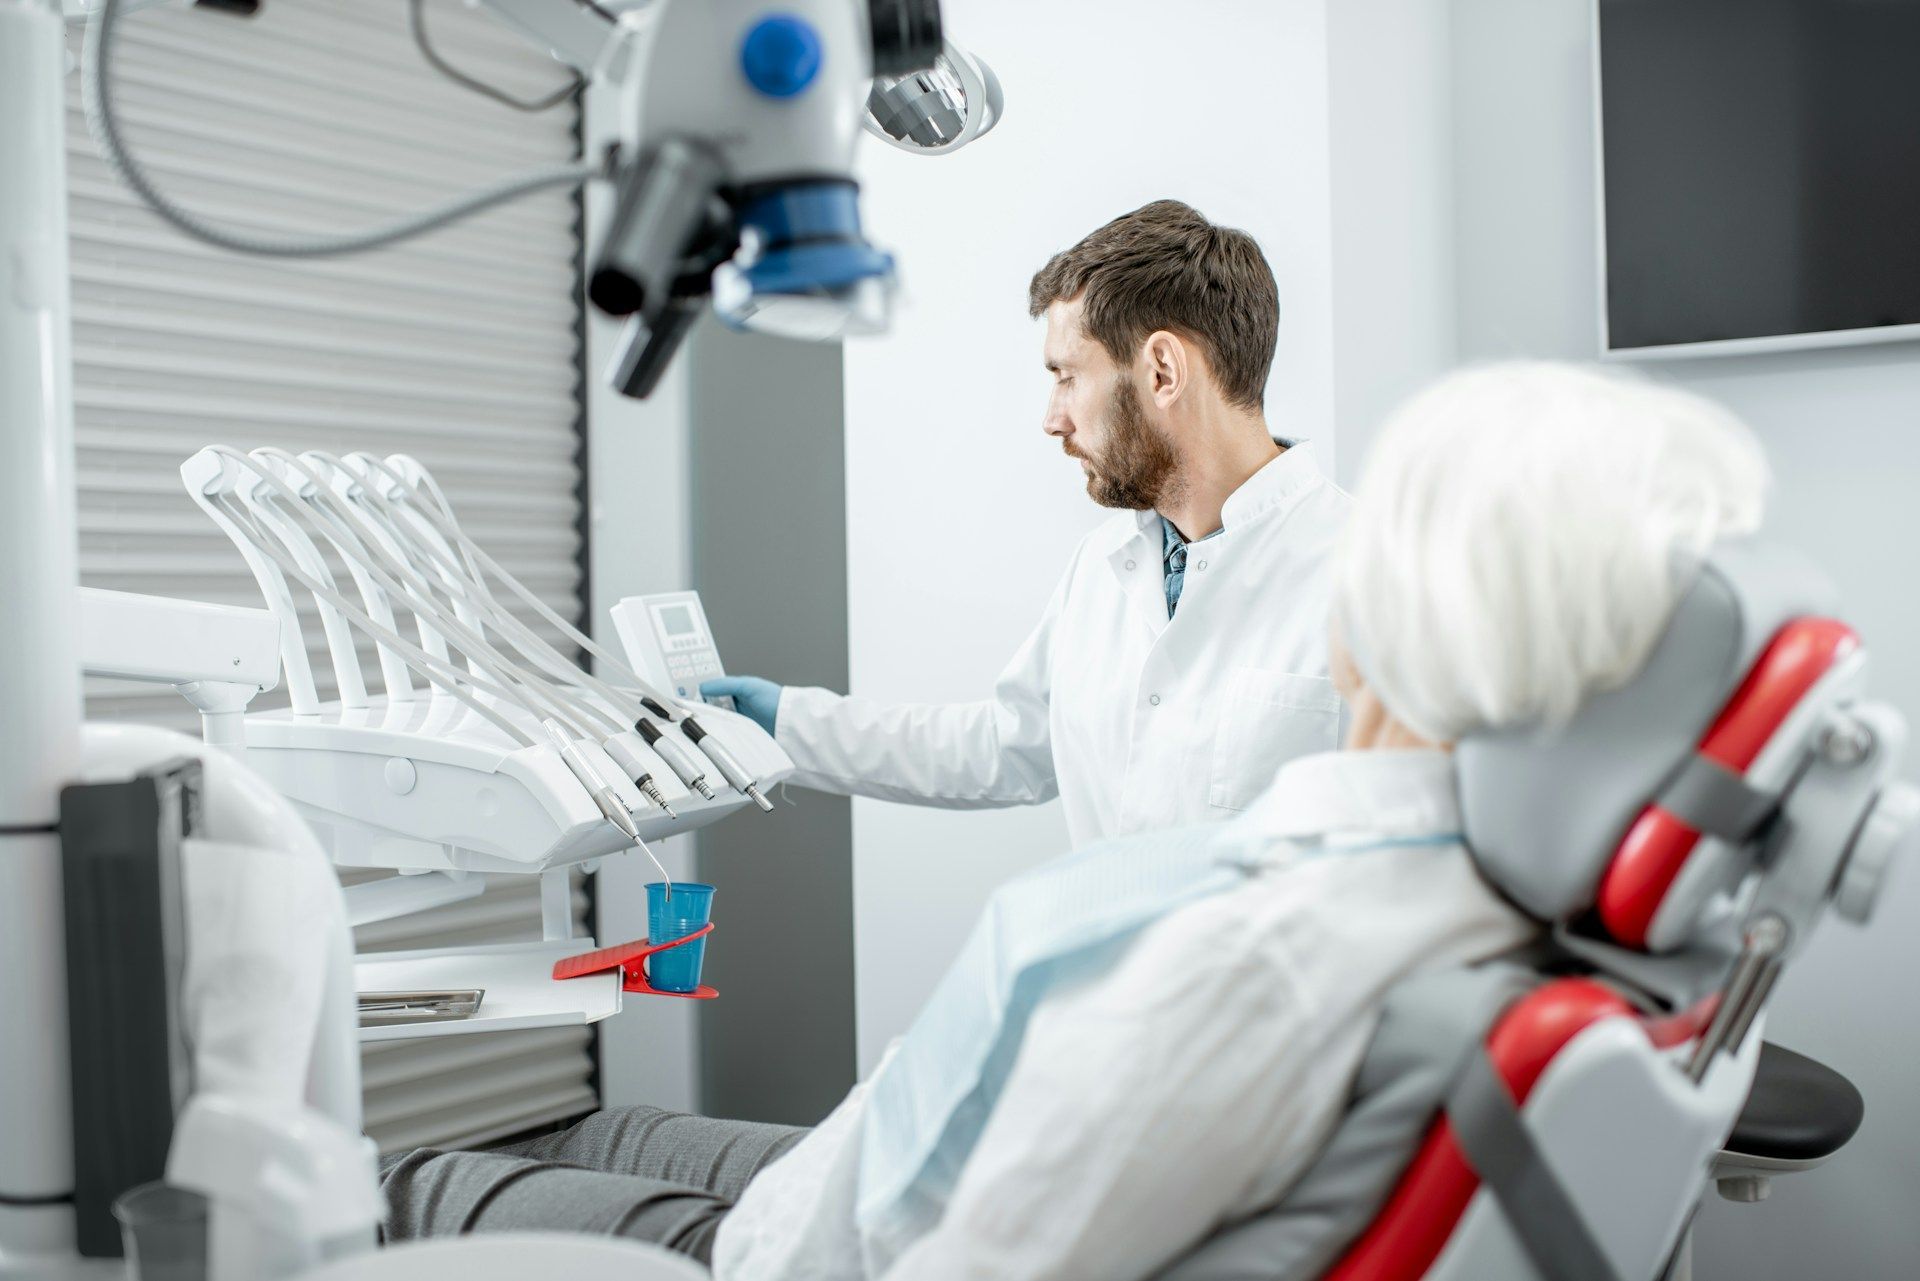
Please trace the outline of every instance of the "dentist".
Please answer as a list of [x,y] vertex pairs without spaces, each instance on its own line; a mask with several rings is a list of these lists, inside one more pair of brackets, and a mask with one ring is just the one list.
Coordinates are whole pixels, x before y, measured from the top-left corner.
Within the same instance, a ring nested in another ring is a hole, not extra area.
[[1227,817],[1249,805],[1287,760],[1336,746],[1340,705],[1327,671],[1328,560],[1351,503],[1318,467],[1310,445],[1277,440],[1263,414],[1263,392],[1275,351],[1279,310],[1275,278],[1258,246],[1246,232],[1214,225],[1185,203],[1162,199],[1111,221],[1045,264],[1030,282],[1029,314],[1046,319],[1044,361],[1055,382],[1042,427],[1082,466],[1090,498],[1119,511],[1078,545],[1037,627],[1009,662],[988,699],[949,705],[897,704],[741,676],[705,682],[702,695],[728,697],[776,737],[798,766],[790,781],[825,791],[952,808],[1005,807],[1062,798],[1072,843]]

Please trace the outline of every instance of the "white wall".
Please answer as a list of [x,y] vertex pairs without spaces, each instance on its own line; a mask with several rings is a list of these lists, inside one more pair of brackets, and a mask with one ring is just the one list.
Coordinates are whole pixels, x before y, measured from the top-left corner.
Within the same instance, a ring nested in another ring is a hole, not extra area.
[[[1455,227],[1461,352],[1468,358],[1526,354],[1591,359],[1598,349],[1589,0],[1458,0],[1454,7]],[[1913,1088],[1920,1056],[1920,1015],[1910,994],[1920,943],[1909,924],[1920,911],[1920,868],[1897,875],[1869,931],[1832,922],[1780,985],[1768,1036],[1827,1062],[1853,1079],[1867,1099],[1863,1133],[1826,1169],[1780,1180],[1767,1204],[1741,1207],[1711,1199],[1701,1216],[1697,1264],[1701,1278],[1843,1276],[1853,1281],[1912,1278],[1920,1255],[1920,1101]],[[1920,503],[1920,346],[1912,345],[1646,364],[1647,373],[1724,401],[1759,430],[1778,477],[1770,528],[1818,557],[1836,578],[1873,655],[1875,692],[1920,721]]]
[[[1007,118],[987,139],[949,157],[925,158],[869,144],[863,174],[868,235],[899,255],[907,292],[891,334],[846,348],[851,686],[862,695],[922,701],[979,698],[1038,617],[1076,540],[1104,515],[1087,500],[1078,470],[1039,429],[1049,384],[1039,358],[1043,324],[1026,318],[1027,279],[1049,256],[1112,217],[1163,195],[1183,198],[1213,219],[1250,229],[1268,251],[1280,282],[1284,336],[1268,407],[1277,426],[1314,433],[1329,419],[1324,127],[1296,122],[1324,119],[1321,5],[1243,0],[1194,6],[1176,19],[1156,0],[1040,5],[1014,0],[949,0],[947,31],[993,63],[1006,88]],[[1067,845],[1056,804],[1035,811],[959,814],[860,801],[855,804],[856,996],[863,1070],[920,1005],[994,883]]]
[[1340,450],[1331,464],[1340,483],[1350,487],[1372,428],[1398,401],[1454,362],[1456,343],[1453,296],[1449,9],[1430,0],[1340,0],[1327,4],[1328,194],[1331,208],[1333,392]]
[[[1176,6],[1149,0],[1033,4],[1012,0],[948,0],[947,31],[993,63],[1007,90],[1007,120],[982,142],[951,156],[927,159],[870,143],[863,176],[869,236],[898,253],[908,291],[892,334],[846,348],[851,683],[865,696],[922,701],[979,698],[1037,618],[1077,538],[1100,519],[1075,468],[1039,430],[1048,384],[1040,363],[1042,324],[1025,316],[1027,279],[1047,258],[1111,217],[1167,195],[1257,236],[1278,278],[1283,320],[1266,410],[1276,432],[1313,437],[1331,452],[1334,422],[1423,377],[1452,350],[1443,288],[1446,236],[1434,230],[1446,166],[1418,161],[1438,123],[1420,113],[1445,75],[1444,25],[1421,0],[1215,0]],[[860,1056],[865,1068],[919,1007],[994,883],[1066,846],[1056,809],[960,814],[864,802],[855,803],[855,892]],[[1335,316],[1336,276],[1354,291],[1344,317]],[[1330,68],[1350,78],[1330,100]]]

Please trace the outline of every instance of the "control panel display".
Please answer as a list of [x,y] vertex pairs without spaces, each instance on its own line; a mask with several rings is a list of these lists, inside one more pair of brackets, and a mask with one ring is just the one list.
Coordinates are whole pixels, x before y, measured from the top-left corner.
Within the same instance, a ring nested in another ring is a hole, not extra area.
[[[682,699],[698,700],[700,683],[725,674],[697,592],[676,592],[622,599],[611,612],[632,666],[639,674]],[[715,703],[731,710],[731,700],[721,699]]]

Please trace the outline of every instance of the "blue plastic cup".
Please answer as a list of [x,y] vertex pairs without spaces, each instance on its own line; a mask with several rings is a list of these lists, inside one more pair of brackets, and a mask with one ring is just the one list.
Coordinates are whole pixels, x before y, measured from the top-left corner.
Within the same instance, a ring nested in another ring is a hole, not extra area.
[[[648,908],[648,942],[653,943],[669,942],[695,932],[710,923],[714,886],[708,884],[655,882],[646,885]],[[704,937],[691,943],[654,953],[647,960],[648,974],[653,987],[666,992],[691,993],[699,987],[707,941]]]

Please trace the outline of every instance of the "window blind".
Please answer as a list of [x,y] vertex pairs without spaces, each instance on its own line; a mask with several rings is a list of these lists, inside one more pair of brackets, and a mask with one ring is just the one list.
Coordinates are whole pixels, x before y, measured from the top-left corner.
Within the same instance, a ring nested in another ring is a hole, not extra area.
[[[81,580],[91,586],[254,606],[263,601],[236,551],[182,492],[177,466],[206,444],[413,454],[441,481],[465,528],[563,617],[580,614],[577,208],[571,192],[545,192],[404,245],[331,261],[260,260],[199,245],[154,218],[110,174],[87,136],[75,73],[67,103]],[[541,114],[518,113],[439,77],[413,46],[404,0],[313,0],[266,4],[255,19],[167,6],[124,19],[114,65],[127,138],[162,190],[197,213],[250,231],[331,232],[371,226],[513,173],[577,155],[578,113],[573,101]],[[574,1029],[380,1043],[365,1054],[368,1128],[384,1148],[483,1141],[594,1107],[588,1032]],[[458,0],[430,0],[425,13],[437,52],[463,72],[525,99],[567,83],[566,69]],[[363,951],[538,938],[537,886],[499,877],[483,897],[359,931]],[[190,708],[168,689],[91,684],[89,716],[195,727]],[[332,672],[316,646],[315,680],[330,687]],[[378,683],[369,645],[362,656],[371,689]],[[529,612],[522,620],[549,638],[552,630]]]

